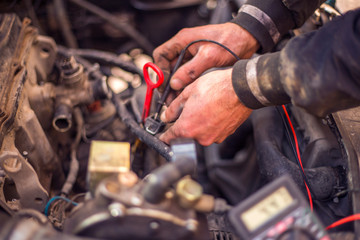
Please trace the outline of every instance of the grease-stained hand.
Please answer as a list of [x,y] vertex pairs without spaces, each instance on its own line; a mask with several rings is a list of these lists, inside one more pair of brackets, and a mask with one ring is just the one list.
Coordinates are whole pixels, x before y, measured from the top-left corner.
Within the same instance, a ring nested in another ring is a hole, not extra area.
[[231,77],[232,69],[230,69],[212,71],[202,76],[184,89],[177,98],[175,98],[161,116],[161,120],[166,123],[175,121],[175,123],[160,136],[161,140],[169,144],[171,140],[179,137],[192,138],[196,140],[202,145],[207,146],[215,142],[222,142],[228,136],[234,132],[249,116],[252,110],[244,106],[239,100],[232,86]]
[[[170,71],[174,66],[182,49],[184,49],[186,45],[195,40],[204,39],[208,39],[213,40],[225,45],[241,58],[250,58],[259,47],[257,40],[248,32],[236,24],[232,23],[209,25],[191,28],[186,28],[182,30],[169,40],[154,50],[153,55],[155,62],[163,71],[165,76],[165,80],[168,78]],[[180,67],[173,76],[170,82],[172,89],[176,90],[180,90],[198,78],[203,73],[210,68],[228,66],[232,65],[236,60],[231,54],[221,47],[215,44],[207,42],[200,42],[193,45],[189,48],[184,60],[188,61]]]

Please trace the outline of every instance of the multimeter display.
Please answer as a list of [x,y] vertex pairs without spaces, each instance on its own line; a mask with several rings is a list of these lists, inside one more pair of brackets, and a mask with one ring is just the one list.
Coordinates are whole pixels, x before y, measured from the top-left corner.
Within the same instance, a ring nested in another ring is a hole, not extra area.
[[241,218],[245,225],[249,231],[253,231],[266,222],[270,220],[277,215],[290,206],[295,201],[285,187],[281,187],[262,200],[252,207],[241,214]]
[[328,240],[329,238],[324,228],[314,213],[312,213],[306,200],[301,192],[290,176],[285,175],[272,182],[230,210],[228,214],[230,221],[238,235],[242,239],[260,240],[277,239],[293,239],[294,236],[305,236],[305,239]]

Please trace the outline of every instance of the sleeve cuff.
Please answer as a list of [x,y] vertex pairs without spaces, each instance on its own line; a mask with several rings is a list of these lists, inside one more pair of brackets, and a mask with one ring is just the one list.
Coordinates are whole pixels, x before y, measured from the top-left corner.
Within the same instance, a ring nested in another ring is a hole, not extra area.
[[234,65],[232,75],[232,81],[233,87],[240,101],[247,107],[252,109],[256,109],[267,106],[278,105],[289,103],[290,99],[284,90],[280,78],[280,72],[279,61],[280,53],[273,53],[254,58],[249,60],[240,60]]
[[263,53],[271,51],[274,47],[276,43],[280,40],[281,36],[283,35],[295,26],[295,24],[290,11],[288,10],[280,0],[269,0],[265,1],[261,0],[250,0],[241,7],[238,14],[232,21],[245,29],[257,39],[261,46],[260,52]]

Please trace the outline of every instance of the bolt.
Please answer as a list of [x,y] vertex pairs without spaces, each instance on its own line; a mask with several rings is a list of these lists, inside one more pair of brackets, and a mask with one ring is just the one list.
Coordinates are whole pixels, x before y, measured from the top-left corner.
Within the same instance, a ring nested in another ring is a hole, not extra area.
[[157,176],[154,174],[150,174],[146,177],[146,181],[148,181],[150,183],[156,183],[158,180]]
[[64,59],[62,64],[61,67],[65,75],[70,75],[74,73],[79,69],[79,65],[78,64],[73,56],[72,56],[69,58]]
[[133,204],[135,206],[140,206],[142,204],[142,200],[137,196],[133,196],[133,198],[132,196],[130,200],[131,204]]
[[26,157],[28,154],[28,152],[27,151],[23,151],[22,154],[22,155]]
[[155,230],[159,229],[160,225],[158,222],[154,221],[152,221],[152,223],[151,221],[149,225],[150,229]]
[[197,229],[197,222],[195,220],[189,219],[191,220],[188,220],[186,225],[186,229],[192,232],[195,232]]
[[110,212],[111,216],[116,217],[121,217],[125,215],[125,207],[120,203],[114,203],[110,204],[108,208]]

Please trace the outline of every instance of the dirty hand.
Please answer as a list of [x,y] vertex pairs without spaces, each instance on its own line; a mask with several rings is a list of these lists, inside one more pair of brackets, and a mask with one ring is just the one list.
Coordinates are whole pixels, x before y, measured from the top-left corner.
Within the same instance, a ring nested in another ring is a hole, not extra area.
[[[204,39],[213,40],[225,45],[241,58],[249,58],[260,47],[257,41],[248,31],[233,23],[227,23],[223,24],[209,25],[191,28],[183,29],[172,38],[154,50],[153,55],[155,62],[163,71],[165,75],[165,80],[169,75],[170,71],[174,66],[181,51],[186,45],[195,40]],[[173,90],[180,90],[199,77],[202,73],[211,68],[215,67],[230,66],[237,60],[231,54],[221,47],[213,43],[205,42],[199,42],[189,47],[188,52],[184,59],[189,61],[181,66],[172,77],[170,84]]]
[[204,75],[185,88],[180,94],[161,115],[162,122],[175,122],[167,131],[160,136],[160,140],[169,144],[171,140],[179,137],[192,138],[196,140],[202,145],[207,146],[215,142],[222,142],[228,136],[234,132],[249,116],[252,110],[244,106],[239,100],[232,86],[231,77],[232,69],[219,70],[208,73]]

